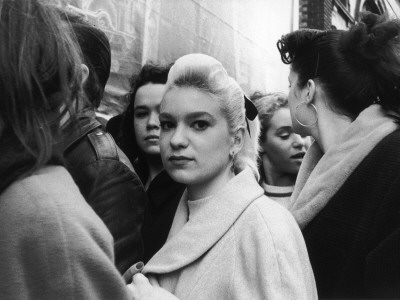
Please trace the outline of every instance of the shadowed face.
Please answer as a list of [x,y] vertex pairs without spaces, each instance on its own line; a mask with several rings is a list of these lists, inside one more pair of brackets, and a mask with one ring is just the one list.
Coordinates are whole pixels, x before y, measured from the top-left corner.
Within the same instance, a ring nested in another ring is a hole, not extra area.
[[135,96],[134,109],[134,128],[136,140],[139,147],[146,155],[160,155],[159,138],[160,133],[159,114],[160,105],[165,89],[165,84],[155,84],[149,83],[139,88]]

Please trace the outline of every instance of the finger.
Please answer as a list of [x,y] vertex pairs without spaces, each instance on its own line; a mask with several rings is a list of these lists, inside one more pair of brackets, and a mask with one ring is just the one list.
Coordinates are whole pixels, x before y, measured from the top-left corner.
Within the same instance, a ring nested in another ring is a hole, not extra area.
[[126,284],[128,284],[132,281],[132,277],[136,274],[141,272],[144,266],[143,262],[138,262],[132,266],[123,274],[123,278],[124,278]]
[[138,273],[134,275],[132,279],[132,285],[137,286],[150,285],[148,278],[141,273]]

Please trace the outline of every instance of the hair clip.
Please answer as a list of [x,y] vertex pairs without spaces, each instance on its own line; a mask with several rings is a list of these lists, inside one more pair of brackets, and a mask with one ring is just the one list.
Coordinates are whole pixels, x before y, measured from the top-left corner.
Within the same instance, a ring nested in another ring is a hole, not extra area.
[[258,115],[258,111],[256,107],[252,101],[245,95],[244,96],[245,102],[245,106],[246,116],[247,118],[253,121],[256,117]]
[[244,94],[245,106],[246,122],[248,133],[249,131],[249,136],[251,137],[250,129],[249,126],[248,119],[252,121],[255,119],[258,114],[258,111],[256,107],[252,101],[245,95]]

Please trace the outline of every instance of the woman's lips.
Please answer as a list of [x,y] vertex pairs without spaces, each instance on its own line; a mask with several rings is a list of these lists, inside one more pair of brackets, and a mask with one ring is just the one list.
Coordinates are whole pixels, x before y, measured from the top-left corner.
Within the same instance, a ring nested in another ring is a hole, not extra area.
[[176,165],[184,165],[193,160],[193,159],[190,158],[185,156],[181,156],[171,155],[168,160],[173,164]]
[[291,156],[292,159],[302,159],[304,157],[305,153],[306,152],[300,152],[296,153],[297,154]]
[[158,141],[159,137],[160,136],[154,135],[148,135],[150,136],[146,136],[145,140],[153,140],[157,139]]

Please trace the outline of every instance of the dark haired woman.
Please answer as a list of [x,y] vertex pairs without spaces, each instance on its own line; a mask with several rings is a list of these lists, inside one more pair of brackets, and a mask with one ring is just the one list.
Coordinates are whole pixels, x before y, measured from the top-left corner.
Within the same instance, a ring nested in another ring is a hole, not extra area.
[[82,78],[80,57],[75,42],[69,34],[69,29],[61,22],[57,13],[51,8],[42,6],[37,0],[0,0],[0,110],[0,299],[129,299],[126,287],[114,264],[112,236],[103,223],[86,202],[69,174],[61,164],[60,124],[65,122],[72,109],[72,102],[80,95]]
[[289,102],[294,130],[301,135],[311,135],[316,139],[304,158],[292,197],[292,212],[303,231],[314,272],[320,297],[349,298],[400,298],[400,150],[399,114],[400,110],[400,24],[398,20],[388,21],[377,15],[370,14],[364,16],[361,22],[348,31],[334,30],[325,31],[299,30],[283,36],[278,45],[283,62],[291,65]]
[[160,66],[149,63],[144,65],[140,73],[132,76],[131,81],[130,103],[126,111],[123,115],[121,136],[117,137],[117,142],[130,159],[145,187],[148,200],[146,206],[142,231],[144,246],[143,262],[147,262],[165,243],[179,201],[185,187],[184,185],[174,182],[166,172],[161,161],[159,141],[160,130],[159,115],[160,104],[163,96],[170,66]]
[[294,187],[297,175],[306,150],[309,145],[309,137],[303,137],[297,134],[293,131],[287,96],[285,93],[269,93],[264,95],[256,93],[251,97],[258,111],[258,116],[261,125],[260,142],[260,160],[259,164],[260,178],[260,184],[264,189],[265,195],[276,201],[287,208],[290,206],[290,200]]

